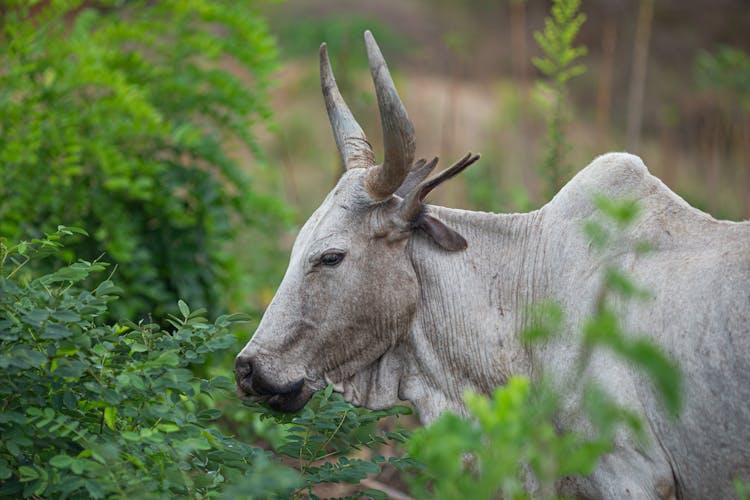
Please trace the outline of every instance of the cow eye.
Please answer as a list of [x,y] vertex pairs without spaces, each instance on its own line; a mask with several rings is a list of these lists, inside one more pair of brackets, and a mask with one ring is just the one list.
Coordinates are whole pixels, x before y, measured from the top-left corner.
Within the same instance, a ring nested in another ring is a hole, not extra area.
[[337,252],[331,251],[323,254],[320,258],[320,263],[325,266],[333,267],[339,264],[343,259],[345,254],[342,252]]

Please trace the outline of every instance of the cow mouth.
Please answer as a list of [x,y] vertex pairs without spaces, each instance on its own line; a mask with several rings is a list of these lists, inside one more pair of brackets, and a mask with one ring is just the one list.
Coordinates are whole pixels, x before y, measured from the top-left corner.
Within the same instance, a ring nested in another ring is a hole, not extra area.
[[259,403],[268,405],[272,410],[285,413],[293,413],[302,409],[311,398],[315,391],[303,379],[283,387],[272,387],[266,384],[262,384],[254,383],[250,378],[246,378],[239,381],[237,385],[237,395],[244,401],[254,403]]
[[304,386],[300,391],[293,393],[272,395],[267,401],[268,406],[273,410],[286,413],[294,413],[302,409],[312,397],[314,391],[307,389]]

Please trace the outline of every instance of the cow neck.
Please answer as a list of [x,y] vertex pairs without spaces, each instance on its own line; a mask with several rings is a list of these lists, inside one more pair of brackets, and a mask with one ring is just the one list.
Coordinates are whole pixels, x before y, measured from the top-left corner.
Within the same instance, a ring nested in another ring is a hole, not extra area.
[[488,394],[512,375],[529,373],[529,355],[517,336],[526,325],[526,307],[537,299],[533,294],[545,292],[538,286],[547,279],[540,275],[545,267],[541,261],[540,242],[542,211],[519,214],[497,214],[459,210],[430,206],[428,212],[465,237],[469,248],[458,252],[445,252],[424,234],[416,233],[411,239],[409,251],[420,285],[420,300],[410,332],[402,347],[404,361],[399,396],[413,402],[425,423],[434,419],[444,407],[464,414],[463,395],[467,390]]

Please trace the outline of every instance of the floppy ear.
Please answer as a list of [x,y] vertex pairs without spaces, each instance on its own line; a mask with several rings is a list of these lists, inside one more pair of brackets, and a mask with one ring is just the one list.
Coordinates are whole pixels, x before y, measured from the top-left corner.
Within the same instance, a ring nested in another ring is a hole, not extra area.
[[436,243],[444,249],[448,251],[458,251],[466,249],[468,245],[466,240],[458,233],[454,230],[448,227],[441,221],[427,214],[422,214],[415,226],[423,231]]
[[[427,194],[443,182],[453,177],[478,160],[480,156],[469,153],[463,158],[438,174],[426,180],[422,180],[405,195],[398,209],[399,216],[402,220],[423,231],[437,244],[448,251],[459,251],[467,248],[467,241],[459,234],[434,217],[425,212],[423,201]],[[430,163],[432,171],[437,159]]]

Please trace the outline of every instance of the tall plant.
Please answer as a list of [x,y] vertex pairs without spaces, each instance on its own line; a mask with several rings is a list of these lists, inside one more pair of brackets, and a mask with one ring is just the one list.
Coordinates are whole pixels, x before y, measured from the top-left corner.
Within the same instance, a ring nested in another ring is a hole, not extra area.
[[224,148],[228,143],[239,144],[258,158],[260,152],[254,137],[254,127],[269,119],[266,91],[270,72],[275,66],[276,49],[264,22],[248,2],[214,1],[119,2],[114,0],[42,2],[11,0],[0,9],[0,235],[18,240],[36,238],[62,224],[87,227],[93,238],[72,241],[62,260],[78,255],[92,260],[105,252],[106,258],[119,266],[118,281],[126,293],[111,309],[117,318],[152,313],[162,318],[180,298],[209,309],[213,316],[224,308],[227,289],[237,289],[238,261],[225,247],[234,238],[238,223],[271,231],[284,214],[280,201],[254,190],[249,174]]
[[547,79],[538,81],[540,101],[546,109],[547,123],[547,150],[539,169],[540,176],[548,182],[543,183],[545,197],[550,198],[561,188],[569,171],[566,158],[569,147],[566,141],[564,130],[568,120],[565,107],[567,101],[569,80],[585,72],[585,66],[578,61],[587,51],[586,46],[574,46],[574,40],[586,18],[584,14],[579,12],[580,0],[554,0],[550,16],[546,18],[543,32],[534,32],[534,37],[544,56],[533,58],[532,62]]

